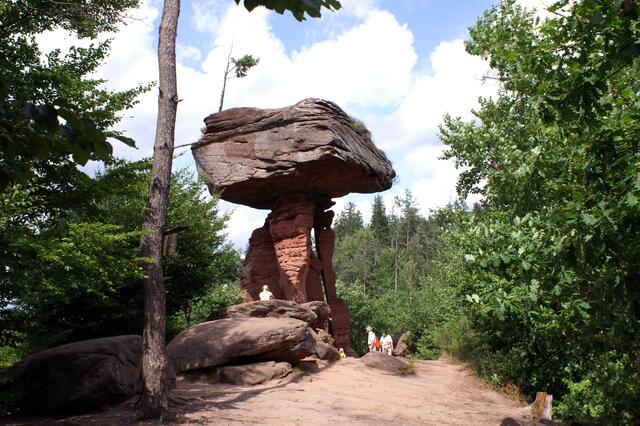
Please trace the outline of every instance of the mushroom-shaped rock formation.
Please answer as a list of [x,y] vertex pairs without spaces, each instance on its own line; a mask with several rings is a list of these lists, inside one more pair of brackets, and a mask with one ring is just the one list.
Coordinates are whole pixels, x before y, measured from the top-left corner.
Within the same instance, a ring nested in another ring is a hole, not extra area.
[[352,192],[363,193],[379,192],[390,188],[395,173],[385,154],[374,146],[368,131],[361,122],[350,117],[334,103],[318,99],[306,99],[294,105],[279,109],[233,108],[210,116],[205,119],[206,131],[202,139],[192,147],[197,165],[206,174],[211,192],[221,192],[224,200],[257,208],[270,209],[276,205],[278,196],[297,192],[320,195],[328,199],[340,197]]
[[257,208],[272,210],[263,226],[253,232],[243,266],[241,282],[246,301],[258,300],[263,285],[268,285],[275,297],[300,303],[326,300],[332,312],[329,325],[337,346],[350,353],[349,338],[351,320],[346,303],[337,297],[332,259],[335,243],[335,233],[331,227],[334,213],[329,208],[334,204],[331,199],[353,192],[368,193],[383,191],[391,187],[395,173],[389,160],[372,142],[370,133],[360,121],[353,119],[332,102],[318,99],[306,99],[294,105],[279,109],[236,108],[211,115],[205,119],[206,133],[192,148],[198,168],[207,178],[211,193],[220,193],[221,199]]

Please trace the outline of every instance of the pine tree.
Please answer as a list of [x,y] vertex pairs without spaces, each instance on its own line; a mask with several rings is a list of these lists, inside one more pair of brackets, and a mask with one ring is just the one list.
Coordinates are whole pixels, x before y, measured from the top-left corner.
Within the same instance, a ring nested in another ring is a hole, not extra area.
[[378,243],[383,247],[387,247],[391,241],[390,235],[391,231],[389,221],[383,200],[380,195],[376,195],[373,203],[370,227]]
[[364,225],[362,215],[353,202],[348,202],[343,210],[339,214],[336,220],[335,225],[336,238],[340,239],[346,236],[351,235],[364,228]]

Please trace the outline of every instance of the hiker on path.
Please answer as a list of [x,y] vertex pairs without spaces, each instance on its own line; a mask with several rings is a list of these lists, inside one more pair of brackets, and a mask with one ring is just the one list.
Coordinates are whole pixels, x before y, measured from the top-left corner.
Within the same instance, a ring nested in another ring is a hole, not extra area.
[[369,349],[370,352],[374,352],[376,348],[376,337],[373,331],[371,326],[367,326],[366,329],[368,335],[367,342]]
[[263,285],[262,290],[259,295],[260,300],[262,301],[274,299],[273,293],[269,291],[269,287],[267,285]]
[[390,356],[392,355],[393,347],[393,340],[391,336],[387,334],[387,330],[383,331],[382,336],[380,340],[382,351],[382,353],[386,354]]

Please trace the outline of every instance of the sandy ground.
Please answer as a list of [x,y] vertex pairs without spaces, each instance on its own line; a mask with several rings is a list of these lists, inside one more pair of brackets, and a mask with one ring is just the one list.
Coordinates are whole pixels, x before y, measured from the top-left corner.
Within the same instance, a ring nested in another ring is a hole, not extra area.
[[[415,362],[416,375],[400,376],[365,366],[355,359],[347,359],[329,365],[312,363],[306,363],[285,379],[255,386],[212,385],[198,382],[180,381],[172,392],[173,408],[178,413],[177,424],[218,425],[473,425],[500,425],[506,417],[524,419],[528,411],[526,407],[489,388],[469,370],[445,360]],[[58,424],[73,425],[96,424],[132,424],[131,402],[112,409],[94,414],[54,419],[31,420],[12,424]]]

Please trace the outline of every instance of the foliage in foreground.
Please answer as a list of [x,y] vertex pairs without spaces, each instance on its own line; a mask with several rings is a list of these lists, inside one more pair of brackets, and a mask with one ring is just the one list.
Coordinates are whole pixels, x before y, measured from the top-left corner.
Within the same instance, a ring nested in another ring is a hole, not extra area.
[[108,55],[109,42],[93,43],[87,47],[72,47],[64,54],[60,48],[49,52],[41,52],[37,37],[48,31],[61,30],[68,31],[71,36],[86,40],[95,39],[102,33],[114,32],[123,21],[127,10],[138,5],[138,0],[100,0],[92,2],[40,0],[0,1],[0,191],[15,183],[25,183],[35,175],[38,161],[67,158],[83,166],[91,159],[108,160],[112,159],[112,146],[108,139],[115,138],[131,146],[135,143],[112,126],[120,120],[120,112],[129,108],[135,103],[135,97],[150,87],[143,86],[120,92],[103,89],[103,80],[90,78]]
[[[48,173],[28,187],[16,186],[0,197],[0,234],[3,272],[0,276],[0,320],[2,324],[1,346],[21,346],[27,353],[67,342],[120,334],[140,334],[142,322],[142,304],[140,286],[143,259],[139,257],[140,226],[147,197],[150,163],[143,161],[134,163],[119,162],[112,165],[93,179],[78,170],[71,164],[55,167],[56,173]],[[190,227],[178,237],[177,255],[167,258],[165,265],[167,292],[167,312],[171,315],[190,310],[192,301],[204,296],[216,285],[234,282],[238,274],[239,254],[225,243],[223,231],[227,218],[217,212],[217,201],[203,196],[204,186],[186,171],[174,173],[167,227],[185,225]]]
[[498,98],[482,101],[474,123],[446,117],[440,135],[450,149],[446,156],[465,168],[458,183],[459,194],[482,193],[485,201],[481,214],[451,219],[458,222],[453,242],[466,261],[459,274],[460,294],[466,297],[470,333],[465,349],[483,374],[499,382],[515,382],[527,395],[541,389],[553,394],[557,403],[555,413],[566,420],[632,424],[640,421],[640,322],[640,247],[636,239],[640,232],[640,156],[637,143],[640,132],[640,27],[637,1],[582,1],[574,2],[560,1],[551,6],[553,18],[541,22],[509,0],[487,11],[472,29],[467,51],[487,59],[502,86]]
[[[366,350],[364,326],[371,324],[377,331],[407,329],[414,331],[417,353],[423,357],[435,357],[441,349],[467,361],[495,386],[516,386],[526,399],[541,390],[554,394],[554,416],[565,421],[636,425],[640,420],[640,245],[640,154],[637,147],[640,130],[640,32],[637,1],[560,1],[551,7],[554,17],[542,22],[510,0],[488,10],[472,29],[467,51],[488,59],[492,69],[490,76],[500,81],[499,97],[482,100],[473,123],[445,116],[440,138],[450,147],[446,155],[464,169],[457,184],[461,198],[475,192],[484,195],[484,201],[471,212],[461,209],[447,209],[426,220],[415,213],[406,197],[395,205],[391,214],[365,225],[352,206],[347,206],[337,222],[336,270],[341,281],[340,294],[348,302],[354,318],[353,343],[358,351]],[[375,229],[387,228],[385,241]]]

